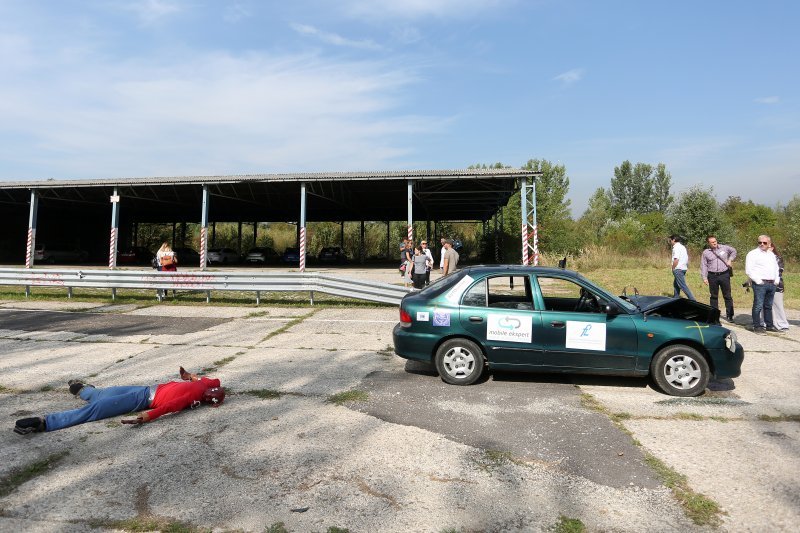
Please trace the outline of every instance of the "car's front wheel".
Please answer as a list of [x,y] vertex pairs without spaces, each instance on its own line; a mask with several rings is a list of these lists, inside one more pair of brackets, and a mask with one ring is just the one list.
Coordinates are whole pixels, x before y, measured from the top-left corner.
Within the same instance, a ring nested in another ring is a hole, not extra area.
[[696,396],[702,394],[708,383],[710,375],[709,366],[704,356],[697,350],[691,347],[683,345],[673,345],[662,349],[656,354],[651,363],[651,375],[657,387],[667,394],[674,396],[687,397]]
[[460,338],[445,341],[436,352],[436,368],[443,381],[450,384],[459,385],[470,385],[477,381],[483,373],[485,364],[485,358],[480,348],[472,341]]

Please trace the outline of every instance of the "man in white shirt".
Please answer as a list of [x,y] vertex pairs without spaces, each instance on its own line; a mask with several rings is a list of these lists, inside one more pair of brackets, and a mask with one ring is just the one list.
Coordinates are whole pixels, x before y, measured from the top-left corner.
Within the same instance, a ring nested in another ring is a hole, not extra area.
[[[761,234],[758,238],[758,247],[750,251],[746,256],[745,273],[751,281],[754,299],[752,310],[752,316],[754,332],[758,334],[766,334],[766,331],[777,332],[781,331],[774,327],[772,311],[774,297],[780,278],[779,268],[776,256],[770,249],[771,245],[771,237]],[[761,327],[760,315],[763,311],[766,328]]]
[[679,298],[681,289],[690,300],[696,300],[686,282],[685,275],[688,269],[688,264],[689,260],[687,250],[684,245],[680,243],[680,236],[674,234],[669,237],[672,247],[672,271],[674,278],[673,286],[674,288],[674,298]]

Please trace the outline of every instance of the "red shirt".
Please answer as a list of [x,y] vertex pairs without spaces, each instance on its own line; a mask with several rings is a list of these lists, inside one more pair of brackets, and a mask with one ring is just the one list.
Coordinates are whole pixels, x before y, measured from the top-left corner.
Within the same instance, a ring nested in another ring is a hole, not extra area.
[[147,412],[149,420],[153,420],[165,414],[173,412],[178,412],[188,407],[193,403],[201,400],[206,389],[216,387],[220,387],[220,381],[217,379],[211,379],[204,377],[199,380],[192,382],[188,381],[170,382],[158,385],[156,391],[155,396],[150,406],[151,410]]

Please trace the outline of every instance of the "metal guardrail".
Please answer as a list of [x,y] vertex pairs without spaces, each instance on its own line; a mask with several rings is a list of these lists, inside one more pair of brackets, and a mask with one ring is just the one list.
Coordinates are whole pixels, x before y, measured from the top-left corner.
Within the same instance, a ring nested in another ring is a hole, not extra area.
[[251,291],[256,293],[256,303],[260,303],[260,292],[309,292],[312,305],[314,291],[332,295],[398,305],[409,289],[394,285],[372,281],[343,278],[314,272],[258,273],[212,272],[193,271],[177,272],[164,272],[140,270],[76,270],[0,268],[0,285],[25,286],[26,295],[30,295],[30,287],[64,287],[70,296],[73,288],[106,288],[112,290],[112,298],[116,297],[116,289],[151,289],[157,291],[157,298],[161,299],[162,291],[171,290],[205,291],[209,302],[212,291]]

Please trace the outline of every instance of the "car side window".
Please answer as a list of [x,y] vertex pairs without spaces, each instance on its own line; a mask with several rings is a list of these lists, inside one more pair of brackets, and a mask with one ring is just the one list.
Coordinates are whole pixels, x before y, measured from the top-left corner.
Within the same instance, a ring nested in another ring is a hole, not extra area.
[[589,290],[570,280],[552,277],[538,276],[537,280],[542,295],[546,310],[551,311],[576,312],[602,312],[598,297]]
[[464,294],[462,298],[462,305],[466,306],[481,307],[486,307],[486,280],[480,280],[480,281],[472,285]]
[[511,275],[489,277],[474,284],[467,290],[462,299],[462,305],[482,307],[527,310],[533,310],[532,295],[529,276]]

